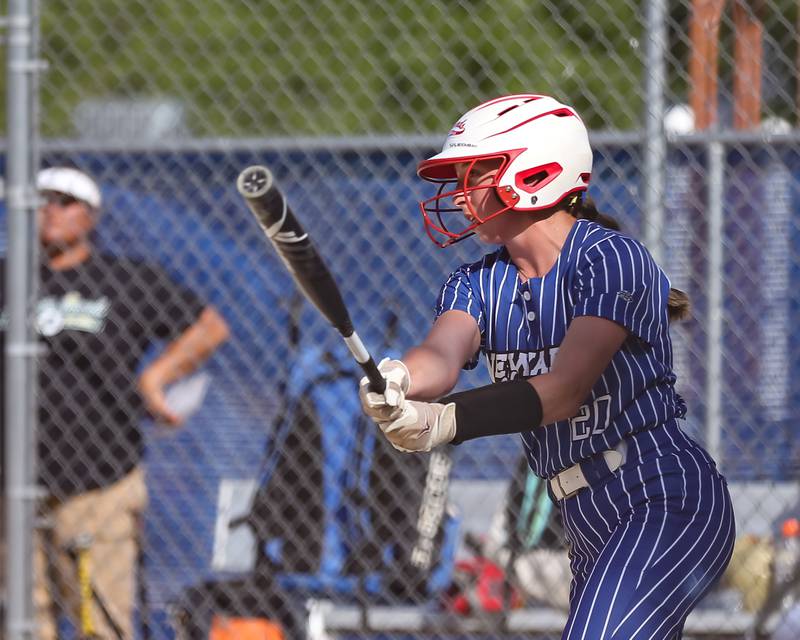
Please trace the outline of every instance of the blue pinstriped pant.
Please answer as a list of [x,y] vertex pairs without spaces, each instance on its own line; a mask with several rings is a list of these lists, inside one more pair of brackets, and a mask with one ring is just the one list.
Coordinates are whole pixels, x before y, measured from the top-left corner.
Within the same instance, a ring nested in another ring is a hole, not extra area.
[[570,614],[561,640],[672,640],[681,638],[685,617],[722,574],[731,556],[735,534],[733,510],[725,479],[720,475],[706,452],[680,431],[676,423],[627,437],[628,449],[627,459],[623,467],[605,481],[583,490],[560,504],[569,544],[573,580],[570,599]]

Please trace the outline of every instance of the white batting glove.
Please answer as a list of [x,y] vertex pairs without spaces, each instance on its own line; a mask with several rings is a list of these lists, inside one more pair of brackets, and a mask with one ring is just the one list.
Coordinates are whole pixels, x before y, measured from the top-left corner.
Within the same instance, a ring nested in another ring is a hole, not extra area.
[[456,403],[441,404],[406,400],[398,417],[392,420],[377,422],[380,428],[393,447],[403,452],[427,452],[438,445],[451,442],[456,435]]
[[361,378],[359,386],[359,395],[363,412],[376,422],[392,420],[400,415],[405,400],[405,396],[410,386],[410,376],[407,368],[402,361],[385,358],[378,363],[378,369],[386,381],[386,388],[384,393],[377,393],[370,390],[370,384],[367,377]]

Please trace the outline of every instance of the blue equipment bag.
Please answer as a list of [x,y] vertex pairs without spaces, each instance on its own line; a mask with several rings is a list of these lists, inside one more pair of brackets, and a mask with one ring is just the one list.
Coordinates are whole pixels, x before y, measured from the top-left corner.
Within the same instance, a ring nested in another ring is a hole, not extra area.
[[390,601],[417,601],[445,588],[449,582],[454,562],[458,522],[447,507],[447,484],[450,468],[449,458],[441,453],[422,455],[397,452],[361,412],[358,397],[358,371],[344,346],[325,350],[316,346],[299,351],[286,387],[285,409],[276,421],[258,489],[247,522],[255,533],[262,561],[269,564],[279,585],[287,589],[330,595],[355,595]]

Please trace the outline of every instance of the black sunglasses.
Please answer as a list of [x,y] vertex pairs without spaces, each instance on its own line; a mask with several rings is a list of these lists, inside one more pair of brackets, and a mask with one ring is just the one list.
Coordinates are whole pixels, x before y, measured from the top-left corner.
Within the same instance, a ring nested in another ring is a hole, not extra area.
[[48,204],[56,204],[60,206],[65,207],[80,201],[78,199],[71,195],[58,192],[54,192],[46,192],[42,195]]

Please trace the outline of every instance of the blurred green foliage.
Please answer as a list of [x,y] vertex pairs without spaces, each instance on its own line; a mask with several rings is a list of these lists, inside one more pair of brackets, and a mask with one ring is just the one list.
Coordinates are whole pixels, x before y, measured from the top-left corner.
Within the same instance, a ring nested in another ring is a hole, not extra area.
[[615,12],[602,5],[557,3],[561,8],[521,0],[376,2],[372,0],[282,2],[209,0],[189,2],[170,0],[49,0],[42,5],[43,49],[52,66],[42,81],[43,134],[60,137],[71,131],[71,114],[77,102],[88,97],[168,97],[181,99],[189,108],[191,131],[197,135],[220,136],[445,132],[459,114],[478,101],[506,92],[523,91],[553,92],[575,103],[593,126],[632,127],[640,110],[640,53],[631,47],[631,34],[641,30],[636,9],[623,0],[612,0]]
[[[256,136],[444,133],[461,113],[478,102],[507,92],[530,91],[554,94],[575,105],[591,128],[629,130],[642,124],[645,40],[643,25],[646,2],[619,0],[585,3],[565,1],[483,0],[304,0],[49,0],[41,3],[42,54],[51,64],[41,81],[41,131],[46,138],[74,136],[74,109],[84,99],[176,98],[186,106],[190,133],[199,136]],[[688,7],[670,3],[670,101],[685,101]],[[771,15],[768,27],[775,40],[785,42],[794,25],[795,0],[772,0],[778,11]],[[722,59],[722,72],[730,73],[729,63]]]

